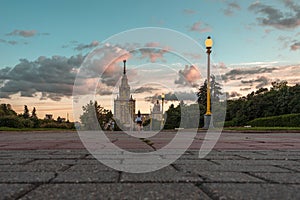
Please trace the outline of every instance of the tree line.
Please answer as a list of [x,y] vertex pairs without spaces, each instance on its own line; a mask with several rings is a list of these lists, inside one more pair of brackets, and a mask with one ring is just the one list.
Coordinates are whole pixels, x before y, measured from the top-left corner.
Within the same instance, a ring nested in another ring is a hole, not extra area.
[[39,119],[37,116],[37,111],[35,107],[33,107],[31,114],[27,106],[28,105],[24,105],[24,109],[23,113],[19,114],[16,113],[12,108],[10,104],[0,104],[0,127],[22,128],[56,128],[69,129],[73,129],[74,127],[74,123],[68,121],[64,122],[62,118],[58,117],[57,120],[51,119]]

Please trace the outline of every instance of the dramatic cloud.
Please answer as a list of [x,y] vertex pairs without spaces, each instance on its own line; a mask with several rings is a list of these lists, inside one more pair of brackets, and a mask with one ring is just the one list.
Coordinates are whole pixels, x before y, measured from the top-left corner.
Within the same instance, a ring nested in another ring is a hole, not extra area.
[[152,93],[154,91],[159,90],[157,88],[149,87],[150,86],[146,86],[144,87],[140,87],[132,91],[132,92],[136,94],[139,93],[143,93],[147,92],[148,93]]
[[95,47],[99,45],[99,42],[95,40],[96,41],[93,41],[89,44],[78,44],[74,49],[78,51],[81,51],[86,49],[90,49]]
[[[191,101],[196,102],[197,98],[196,94],[195,93],[191,91],[192,92],[181,92],[169,93],[165,94],[165,100],[168,101],[177,101],[181,100],[186,101]],[[161,99],[161,94],[156,94],[153,96],[145,97],[145,101],[148,101],[154,103],[159,99]]]
[[243,95],[235,91],[231,91],[233,92],[228,93],[230,92],[226,92],[226,97],[229,98],[234,98],[242,96]]
[[300,6],[295,3],[291,0],[283,0],[284,4],[288,11],[285,12],[268,5],[263,4],[258,1],[257,1],[249,6],[249,10],[255,12],[255,13],[263,15],[263,17],[258,17],[257,20],[259,21],[260,25],[266,26],[270,26],[279,29],[293,29],[299,26],[300,26]]
[[294,51],[299,50],[300,48],[300,42],[296,42],[290,46],[291,50]]
[[189,66],[187,64],[183,70],[179,70],[178,75],[179,73],[179,78],[173,83],[183,86],[187,86],[198,87],[198,84],[201,77],[200,73],[196,67],[194,66]]
[[233,15],[235,11],[237,11],[241,9],[240,5],[235,2],[229,2],[228,4],[227,2],[227,7],[223,10],[225,15],[227,16],[231,16]]
[[247,88],[240,88],[240,91],[247,91],[251,90],[251,87]]
[[268,78],[264,76],[260,76],[262,77],[258,77],[257,79],[246,80],[242,80],[241,83],[244,84],[250,84],[251,87],[254,83],[259,83],[256,87],[256,89],[258,89],[268,85],[270,83]]
[[170,51],[170,48],[168,47],[160,47],[162,46],[158,43],[156,42],[153,42],[145,44],[145,46],[135,51],[136,53],[140,53],[141,55],[140,59],[147,59],[151,62],[154,63],[158,61],[158,60],[165,61],[164,58],[164,54]]
[[256,67],[249,69],[250,68],[244,69],[235,69],[231,70],[223,75],[222,74],[222,78],[225,82],[229,80],[237,80],[243,78],[243,76],[248,75],[258,74],[265,73],[272,73],[273,71],[279,69],[274,67],[269,68],[265,67]]
[[190,29],[190,31],[201,33],[207,32],[211,32],[213,30],[209,27],[207,26],[209,25],[204,25],[203,27],[203,23],[200,21],[196,22],[195,22]]
[[79,55],[68,58],[60,56],[53,56],[52,58],[40,57],[34,61],[29,61],[25,59],[21,59],[19,64],[12,68],[7,68],[1,69],[0,74],[0,80],[4,81],[4,83],[0,88],[0,98],[10,98],[11,95],[15,94],[20,93],[21,96],[31,97],[36,96],[38,92],[42,93],[42,99],[46,99],[48,98],[56,101],[60,100],[64,96],[70,97],[72,94],[73,85],[75,78],[77,70],[80,66],[84,58],[83,56]]
[[9,33],[5,35],[11,36],[15,36],[28,37],[32,37],[36,35],[37,31],[35,30],[16,30],[12,31],[11,33]]

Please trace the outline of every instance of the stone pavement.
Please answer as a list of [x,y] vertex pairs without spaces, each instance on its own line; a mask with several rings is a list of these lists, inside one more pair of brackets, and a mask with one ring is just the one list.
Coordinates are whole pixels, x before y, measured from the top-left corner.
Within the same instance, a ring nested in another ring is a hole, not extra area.
[[[83,147],[76,132],[0,132],[0,199],[300,199],[300,133],[223,133],[214,149],[203,159],[198,159],[198,153],[204,133],[199,133],[190,148],[177,161],[162,169],[150,173],[134,174],[117,171],[102,164],[97,160]],[[115,133],[108,134],[111,141],[125,149],[137,152],[142,151],[152,151],[159,148],[170,141],[175,133],[165,132],[151,138],[147,141],[136,138],[129,137],[121,133]],[[123,163],[122,159],[115,158],[111,161]],[[111,155],[107,153],[107,160]]]

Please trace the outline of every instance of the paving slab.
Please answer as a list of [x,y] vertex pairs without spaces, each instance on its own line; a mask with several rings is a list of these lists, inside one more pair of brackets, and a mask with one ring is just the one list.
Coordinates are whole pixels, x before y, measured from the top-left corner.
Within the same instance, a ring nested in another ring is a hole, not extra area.
[[53,178],[55,177],[55,173],[51,172],[41,172],[43,173],[37,172],[0,172],[0,183],[44,183],[49,181]]
[[115,171],[105,171],[91,172],[71,171],[64,171],[66,172],[59,173],[56,178],[51,181],[51,182],[56,183],[86,183],[90,182],[91,183],[112,183],[117,182],[117,181],[119,178],[119,173]]
[[242,183],[230,183],[232,184],[224,183],[205,183],[199,186],[202,190],[209,194],[215,199],[232,199],[247,200],[251,199],[260,200],[270,199],[274,200],[291,199],[300,199],[300,192],[299,194],[300,186],[298,185],[288,185],[270,184]]
[[52,199],[96,199],[109,199],[113,200],[126,199],[155,199],[159,200],[172,199],[196,199],[211,200],[208,196],[196,186],[190,183],[187,184],[183,183],[143,183],[137,184],[131,183],[125,183],[123,184],[118,183],[114,184],[51,184],[43,185],[34,190],[27,194],[21,199],[43,199],[47,200]]
[[[293,199],[299,199],[300,147],[300,133],[265,133],[261,134],[239,133],[230,133],[222,134],[216,148],[209,152],[207,156],[201,159],[197,158],[202,141],[196,141],[191,146],[182,156],[171,165],[153,172],[138,174],[121,172],[106,166],[93,157],[84,147],[75,132],[25,132],[0,132],[0,198],[13,199],[19,198],[24,199]],[[124,167],[137,167],[132,161],[143,159],[143,155],[138,155],[134,158],[125,155],[125,150],[138,153],[155,151],[152,147],[139,139],[134,139],[123,133],[115,132],[108,136],[114,144],[122,147],[124,151],[104,150],[97,150],[103,159],[111,165],[118,164]],[[169,149],[157,156],[158,163],[165,163],[168,158],[175,158],[180,155],[176,151],[185,145],[180,143],[177,149]],[[167,133],[163,132],[153,140],[160,147],[174,137],[174,133]],[[157,163],[151,161],[137,166],[141,167],[152,165],[155,169]],[[204,132],[196,136],[200,139],[204,137]]]
[[127,173],[122,173],[121,176],[120,182],[134,182],[138,183],[145,182],[161,182],[159,183],[168,182],[199,182],[203,181],[198,175],[194,174],[180,172],[176,171],[173,167],[169,166],[159,170],[153,172],[137,174]]
[[257,183],[266,182],[261,179],[254,177],[244,173],[238,172],[219,172],[203,171],[205,172],[200,172],[199,175],[203,178],[205,182],[230,182],[239,183],[243,182],[246,183],[253,182]]
[[30,184],[6,184],[0,183],[0,192],[1,190],[0,200],[14,199],[23,194],[24,194],[34,188],[34,185]]
[[278,183],[285,184],[300,184],[300,173],[250,173],[250,174],[254,175],[259,178],[262,178],[266,180]]

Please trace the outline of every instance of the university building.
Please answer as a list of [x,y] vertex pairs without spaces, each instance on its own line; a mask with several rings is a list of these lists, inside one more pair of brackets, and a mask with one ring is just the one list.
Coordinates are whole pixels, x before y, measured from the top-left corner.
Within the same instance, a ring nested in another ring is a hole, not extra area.
[[126,60],[124,60],[123,73],[122,77],[121,84],[119,87],[119,93],[116,99],[114,99],[114,119],[117,120],[119,126],[124,126],[122,127],[126,129],[130,129],[133,127],[135,118],[135,111],[136,101],[132,96],[130,93],[130,86],[129,86],[127,77],[126,72]]

